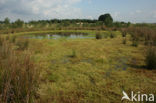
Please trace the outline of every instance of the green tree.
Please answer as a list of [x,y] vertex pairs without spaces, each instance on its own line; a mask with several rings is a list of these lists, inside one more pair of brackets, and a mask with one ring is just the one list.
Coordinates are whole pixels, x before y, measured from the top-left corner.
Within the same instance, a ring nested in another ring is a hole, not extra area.
[[111,26],[113,22],[113,19],[109,13],[103,15],[101,15],[98,20],[101,21],[103,21],[106,26]]
[[9,25],[10,24],[10,20],[7,16],[4,21],[5,25]]
[[131,22],[128,22],[127,25],[128,28],[131,24]]
[[23,21],[19,19],[17,19],[14,23],[14,27],[17,28],[23,27],[24,21]]

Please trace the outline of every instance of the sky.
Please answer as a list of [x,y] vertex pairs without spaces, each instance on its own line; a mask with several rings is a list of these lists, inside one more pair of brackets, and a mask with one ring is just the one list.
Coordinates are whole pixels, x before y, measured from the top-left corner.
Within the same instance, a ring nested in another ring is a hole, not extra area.
[[13,21],[20,19],[25,20],[23,21],[37,20],[56,19],[54,18],[61,19],[98,19],[98,18],[101,14],[110,13],[115,21],[120,21],[138,23],[148,22],[149,23],[156,23],[156,0],[0,0],[0,20],[4,20],[4,18],[8,17]]

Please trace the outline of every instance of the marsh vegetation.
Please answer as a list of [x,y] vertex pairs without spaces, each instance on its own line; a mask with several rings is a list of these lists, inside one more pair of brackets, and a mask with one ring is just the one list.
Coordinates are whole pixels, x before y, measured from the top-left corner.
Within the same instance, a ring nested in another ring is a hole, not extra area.
[[13,23],[9,23],[8,20],[0,24],[1,31],[0,40],[0,103],[112,103],[117,103],[121,102],[122,92],[124,90],[129,92],[134,91],[139,91],[145,93],[153,93],[156,88],[156,37],[155,24],[135,24],[119,22],[113,22],[110,17],[104,21],[100,21],[104,19],[96,20],[68,20],[34,21],[25,24],[23,21],[19,20]]

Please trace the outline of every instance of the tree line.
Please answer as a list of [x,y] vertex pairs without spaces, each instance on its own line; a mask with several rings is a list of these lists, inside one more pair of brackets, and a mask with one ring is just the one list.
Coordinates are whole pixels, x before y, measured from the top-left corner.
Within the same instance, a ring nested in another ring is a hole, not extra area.
[[24,25],[34,25],[32,26],[40,25],[44,26],[48,24],[50,25],[55,24],[59,24],[63,26],[68,26],[72,24],[75,25],[86,25],[99,26],[103,25],[101,26],[112,27],[125,27],[130,26],[131,23],[129,21],[128,23],[124,22],[114,22],[112,16],[108,13],[106,14],[100,15],[98,19],[90,20],[92,19],[59,19],[43,20],[34,20],[26,22],[20,19],[15,20],[17,21],[11,22],[11,21],[8,17],[3,20],[4,21],[0,21],[0,29],[9,28],[22,28],[26,26]]

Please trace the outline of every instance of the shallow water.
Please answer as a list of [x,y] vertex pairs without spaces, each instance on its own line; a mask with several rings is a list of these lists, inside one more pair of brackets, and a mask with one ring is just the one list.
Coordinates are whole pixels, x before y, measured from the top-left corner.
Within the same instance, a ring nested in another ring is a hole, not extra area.
[[25,35],[24,38],[40,39],[63,39],[61,38],[66,39],[79,39],[77,38],[82,39],[86,39],[89,38],[87,39],[91,38],[95,38],[95,35],[91,34],[79,34],[75,33],[74,35],[74,33],[68,34],[61,34],[57,33],[59,34],[39,34],[29,35]]

